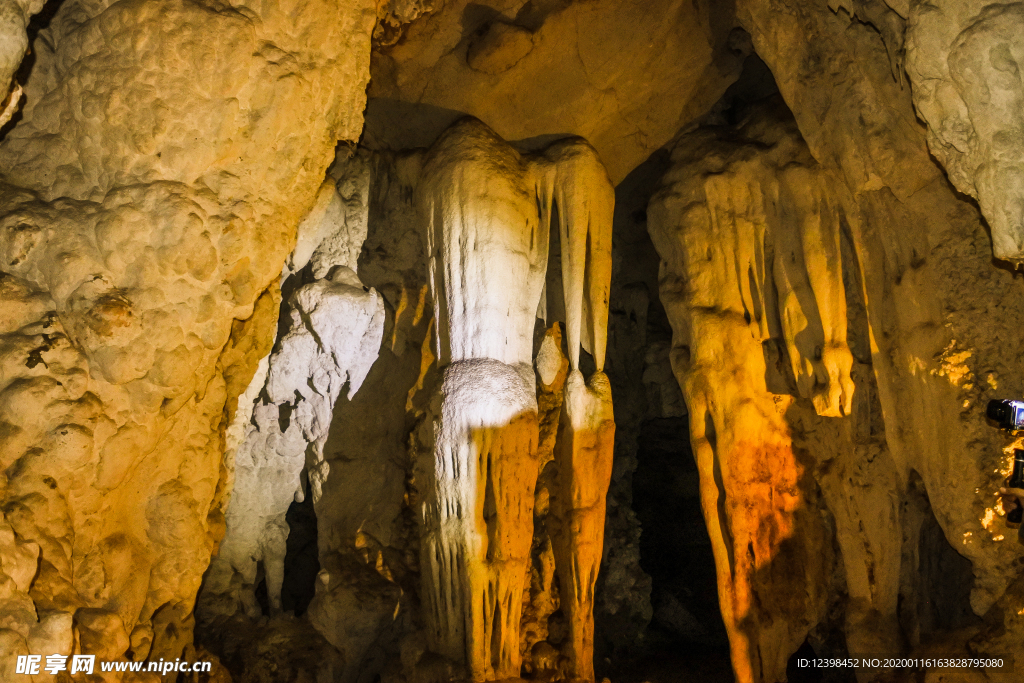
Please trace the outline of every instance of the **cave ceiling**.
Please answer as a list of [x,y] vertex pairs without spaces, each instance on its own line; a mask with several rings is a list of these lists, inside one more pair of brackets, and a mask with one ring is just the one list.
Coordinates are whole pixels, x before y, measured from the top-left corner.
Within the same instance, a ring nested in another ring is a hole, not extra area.
[[719,2],[681,0],[595,0],[583,3],[564,0],[470,2],[457,0],[437,3],[393,36],[380,36],[373,52],[364,144],[377,148],[401,149],[428,145],[456,119],[466,114],[478,117],[505,139],[531,146],[567,135],[583,136],[597,149],[615,184],[689,123],[708,110],[737,77],[750,45],[739,36],[729,34],[735,25],[729,8]]

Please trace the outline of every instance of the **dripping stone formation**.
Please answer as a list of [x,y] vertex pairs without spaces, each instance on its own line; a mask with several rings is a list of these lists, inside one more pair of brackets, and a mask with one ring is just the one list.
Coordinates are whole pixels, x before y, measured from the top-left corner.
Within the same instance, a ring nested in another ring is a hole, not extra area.
[[1024,402],[1024,116],[1024,4],[1010,0],[647,0],[0,0],[0,683],[705,683],[1001,683],[1024,677],[1024,537],[1019,532],[1023,443],[1015,410]]

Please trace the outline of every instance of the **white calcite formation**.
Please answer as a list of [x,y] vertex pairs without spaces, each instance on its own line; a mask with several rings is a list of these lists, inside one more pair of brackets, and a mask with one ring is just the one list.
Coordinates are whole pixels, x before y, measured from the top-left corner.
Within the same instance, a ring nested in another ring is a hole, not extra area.
[[[426,223],[431,290],[436,318],[437,358],[443,374],[434,419],[433,455],[423,467],[421,563],[424,612],[429,647],[465,669],[474,682],[517,677],[521,667],[520,624],[524,590],[528,584],[535,486],[539,475],[537,387],[532,362],[534,324],[544,285],[553,208],[558,209],[569,355],[572,365],[561,469],[561,573],[578,628],[566,652],[577,678],[592,679],[592,596],[603,531],[603,502],[610,478],[611,442],[611,397],[601,373],[606,342],[613,190],[593,150],[583,140],[571,139],[552,144],[542,155],[523,157],[475,119],[465,119],[448,130],[428,152],[417,192],[419,208]],[[598,370],[590,384],[602,388],[590,399],[578,369],[580,344],[592,351]]]
[[288,299],[288,327],[269,360],[264,390],[257,395],[246,432],[235,453],[234,485],[226,516],[227,532],[207,577],[207,591],[226,592],[240,582],[238,598],[249,617],[261,615],[253,593],[258,563],[263,563],[271,610],[280,610],[286,541],[289,529],[284,517],[292,500],[302,501],[305,492],[300,476],[309,459],[308,482],[314,504],[318,502],[329,468],[322,457],[335,403],[343,391],[352,397],[359,389],[377,355],[382,338],[384,315],[382,298],[373,290],[366,291],[350,269],[337,267],[331,277],[302,286]]
[[[300,223],[296,247],[285,263],[285,286],[294,289],[283,310],[287,320],[273,351],[262,361],[228,431],[227,457],[234,467],[231,499],[226,514],[226,534],[207,573],[199,605],[199,619],[208,632],[232,631],[231,640],[244,643],[254,620],[264,615],[254,590],[261,579],[266,581],[269,616],[281,613],[287,539],[291,531],[285,517],[291,504],[310,495],[322,530],[319,541],[322,569],[319,594],[309,609],[311,623],[344,654],[345,664],[335,673],[347,681],[376,630],[376,621],[367,611],[368,604],[337,599],[350,588],[351,577],[332,561],[336,521],[330,510],[346,501],[323,501],[324,488],[332,474],[325,449],[338,399],[351,401],[361,387],[381,348],[385,318],[383,298],[374,289],[365,287],[354,272],[367,231],[367,195],[369,179],[365,157],[343,150],[330,171],[308,216]],[[273,622],[279,638],[288,638],[289,622]],[[386,612],[394,614],[394,603]]]

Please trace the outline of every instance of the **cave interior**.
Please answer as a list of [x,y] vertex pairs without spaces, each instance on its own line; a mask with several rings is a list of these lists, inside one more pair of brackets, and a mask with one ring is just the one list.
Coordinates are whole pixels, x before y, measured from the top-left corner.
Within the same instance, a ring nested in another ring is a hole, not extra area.
[[[1024,398],[1024,88],[1024,3],[995,0],[0,0],[0,404],[0,680],[31,683],[692,683],[973,683],[1017,681],[1024,662],[1024,551],[1006,485],[1023,438],[986,412],[990,401]],[[132,666],[74,670],[76,656]]]

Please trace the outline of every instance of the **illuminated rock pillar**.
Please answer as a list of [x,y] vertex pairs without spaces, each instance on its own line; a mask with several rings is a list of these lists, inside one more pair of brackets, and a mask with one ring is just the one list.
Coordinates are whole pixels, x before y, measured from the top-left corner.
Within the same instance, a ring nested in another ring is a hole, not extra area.
[[593,681],[594,607],[594,591],[603,550],[606,498],[612,472],[615,425],[613,419],[610,385],[604,372],[596,372],[587,383],[577,369],[568,375],[555,455],[558,472],[558,488],[553,507],[560,524],[552,539],[560,585],[561,607],[567,619],[569,635],[568,643],[569,675],[572,680]]
[[[439,400],[434,407],[432,462],[422,484],[421,549],[422,594],[428,642],[433,650],[464,666],[475,682],[518,677],[521,669],[520,632],[523,593],[527,584],[533,529],[534,493],[539,472],[536,384],[532,362],[534,325],[545,279],[552,206],[557,205],[562,240],[568,339],[573,368],[577,367],[581,342],[603,366],[606,329],[613,189],[592,148],[577,138],[556,143],[538,157],[522,156],[475,119],[464,119],[447,131],[428,153],[417,192],[419,208],[426,223],[431,287],[436,319],[438,365],[443,369]],[[588,493],[567,498],[567,519],[579,520],[580,534],[566,528],[565,564],[588,568],[572,581],[589,585],[572,600],[581,623],[592,624],[592,593],[600,552],[603,512],[608,477],[591,480],[589,471],[573,479],[574,463],[586,460],[594,450],[572,440],[564,458],[569,490]],[[584,626],[572,655],[584,672],[592,670],[591,626]],[[606,436],[609,470],[611,433],[606,427],[599,434]],[[603,401],[610,424],[610,394],[602,392]]]
[[[552,506],[555,515],[553,541],[562,609],[567,619],[569,634],[566,655],[569,661],[568,677],[573,680],[593,681],[594,591],[602,554],[606,501],[612,471],[615,430],[610,382],[603,372],[607,337],[607,314],[611,275],[611,244],[614,192],[600,164],[578,147],[560,143],[548,148],[547,157],[553,162],[555,201],[559,208],[559,226],[570,372],[567,378],[555,454],[559,482]],[[592,354],[597,371],[586,382],[579,368],[580,344]]]
[[[768,119],[776,133],[769,151],[702,131],[695,132],[673,152],[673,165],[648,207],[650,235],[661,257],[660,295],[673,329],[672,365],[686,399],[690,420],[690,437],[700,476],[702,507],[715,555],[721,611],[730,641],[733,669],[738,683],[778,683],[785,680],[788,660],[824,616],[833,558],[830,531],[823,521],[810,466],[843,458],[850,449],[849,422],[823,420],[851,415],[854,393],[851,352],[847,342],[847,311],[840,251],[840,227],[843,215],[816,163],[785,122]],[[840,523],[861,513],[861,498],[852,498]]]
[[532,536],[533,495],[538,473],[536,387],[531,363],[533,323],[544,282],[548,240],[541,238],[541,219],[524,189],[530,172],[517,153],[476,120],[464,120],[443,135],[426,159],[420,187],[420,207],[427,224],[430,280],[437,325],[437,358],[443,369],[440,406],[434,420],[433,470],[425,483],[421,553],[424,610],[429,647],[456,662],[463,662],[473,680],[491,680],[519,676],[519,625]]

